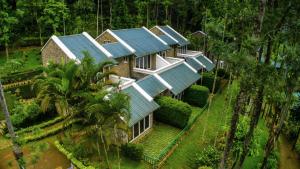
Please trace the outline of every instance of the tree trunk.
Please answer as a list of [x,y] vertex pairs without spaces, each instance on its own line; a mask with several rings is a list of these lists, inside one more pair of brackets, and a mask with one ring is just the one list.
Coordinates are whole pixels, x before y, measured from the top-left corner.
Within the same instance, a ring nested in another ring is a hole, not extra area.
[[146,24],[148,29],[149,27],[149,2],[147,2],[147,23]]
[[96,21],[96,33],[97,31],[96,35],[97,34],[96,36],[100,35],[99,34],[99,0],[97,0],[97,8]]
[[[101,163],[102,160],[101,161],[100,144],[99,144],[99,138],[98,137],[99,136],[97,132],[97,136],[96,136],[97,152],[98,152],[98,156],[99,156],[99,164]],[[96,125],[97,130],[98,129],[98,125]],[[98,131],[97,131],[98,132]]]
[[110,28],[112,28],[112,0],[109,1],[110,11],[110,19],[109,24],[110,22]]
[[[101,9],[100,7],[101,11],[101,34],[104,30],[104,26],[103,17],[103,0],[101,0]],[[97,35],[98,37],[98,34]]]
[[233,145],[234,138],[237,127],[237,126],[239,119],[239,113],[241,112],[244,102],[244,90],[241,86],[241,88],[237,96],[237,98],[234,109],[232,116],[231,122],[230,129],[227,139],[227,141],[223,156],[220,164],[219,169],[225,169],[227,164],[227,160],[231,149]]
[[300,128],[299,126],[298,130],[295,141],[294,142],[292,148],[292,150],[295,150],[296,145],[300,134]]
[[9,43],[5,42],[5,46],[6,56],[7,60],[9,60],[9,55],[8,48],[8,44]]
[[23,158],[23,154],[20,147],[19,146],[16,135],[14,131],[13,126],[11,121],[9,112],[7,106],[6,101],[4,95],[3,88],[0,80],[0,104],[4,113],[6,122],[6,125],[8,129],[10,137],[11,137],[13,146],[13,153],[18,163],[20,169],[25,169],[25,164]]
[[103,135],[102,127],[100,127],[100,131],[101,139],[103,144],[105,155],[106,163],[108,168],[111,169],[110,162],[109,162],[107,150],[105,141]]

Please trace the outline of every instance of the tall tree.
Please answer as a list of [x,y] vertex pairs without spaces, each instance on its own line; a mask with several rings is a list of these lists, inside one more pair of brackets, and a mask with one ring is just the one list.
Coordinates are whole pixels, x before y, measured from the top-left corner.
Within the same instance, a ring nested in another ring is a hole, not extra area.
[[8,129],[10,137],[11,137],[13,145],[13,152],[18,164],[20,169],[25,169],[25,162],[23,158],[23,153],[20,147],[15,133],[13,127],[10,117],[10,114],[8,110],[4,94],[3,89],[3,87],[0,80],[0,104],[4,113],[6,122],[6,125]]

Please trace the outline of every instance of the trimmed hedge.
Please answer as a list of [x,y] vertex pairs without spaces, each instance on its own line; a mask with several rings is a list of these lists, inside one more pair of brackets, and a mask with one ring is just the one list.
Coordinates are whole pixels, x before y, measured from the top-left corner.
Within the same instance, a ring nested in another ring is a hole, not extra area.
[[[213,73],[205,72],[202,77],[203,78],[202,80],[202,86],[207,86],[205,87],[209,88],[210,92],[212,92],[214,80],[214,75]],[[217,77],[216,82],[214,93],[215,93],[219,90],[220,86],[220,77]],[[201,80],[199,80],[198,84],[200,84],[201,86]]]
[[160,108],[154,112],[154,116],[156,120],[182,129],[186,126],[189,120],[190,116],[192,112],[191,106],[186,103],[183,102],[166,96],[161,96],[163,97],[158,97],[156,100],[157,102],[160,106]]
[[206,105],[208,97],[209,97],[209,89],[207,87],[198,85],[193,85],[185,91],[184,97],[184,101],[192,105],[200,107],[204,107]]
[[59,142],[60,141],[55,141],[55,143],[54,143],[57,149],[63,154],[79,169],[96,169],[92,166],[86,166],[80,161],[73,156],[73,154],[66,150]]
[[5,76],[1,77],[1,81],[3,85],[16,82],[27,80],[32,78],[37,75],[41,74],[43,72],[43,68],[41,67],[39,67],[31,70],[20,72],[19,72],[8,74]]
[[129,158],[133,160],[139,161],[143,159],[143,155],[144,149],[143,151],[143,146],[140,144],[127,143],[127,144],[122,145],[121,148],[121,152],[123,155],[124,156]]

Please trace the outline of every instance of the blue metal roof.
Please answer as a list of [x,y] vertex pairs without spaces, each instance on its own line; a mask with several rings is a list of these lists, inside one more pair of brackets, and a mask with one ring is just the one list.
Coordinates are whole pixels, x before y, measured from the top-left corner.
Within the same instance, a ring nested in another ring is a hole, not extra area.
[[209,71],[213,70],[215,66],[214,64],[207,60],[208,59],[203,56],[203,55],[199,55],[199,56],[195,58],[200,61],[202,64],[206,66],[206,70]]
[[63,44],[80,60],[82,60],[84,57],[84,53],[82,52],[87,51],[90,55],[91,57],[95,58],[95,61],[99,63],[100,62],[106,61],[110,59],[99,49],[86,37],[82,34],[75,34],[77,35],[60,36],[58,37]]
[[158,26],[171,36],[179,42],[178,44],[181,46],[184,46],[190,44],[190,42],[185,40],[185,39],[178,35],[178,32],[176,32],[168,27],[169,26]]
[[204,68],[204,67],[192,58],[190,57],[188,57],[185,59],[188,64],[192,66],[192,67],[198,71],[203,68]]
[[166,35],[159,35],[158,37],[164,41],[169,45],[173,45],[177,44],[177,42],[168,36]]
[[163,72],[159,74],[166,82],[172,86],[172,88],[171,92],[175,95],[179,94],[187,88],[191,86],[192,84],[196,82],[200,79],[200,75],[199,74],[192,71],[189,67],[184,64],[180,64],[175,67]]
[[152,75],[149,75],[142,79],[137,82],[137,84],[151,96],[154,97],[158,95],[167,89],[167,87],[166,87],[156,78]]
[[159,108],[159,106],[154,100],[150,102],[140,93],[133,87],[131,86],[129,87],[124,89],[123,92],[127,93],[129,95],[130,99],[130,112],[131,116],[129,122],[129,127],[133,126],[136,123],[154,111]]
[[144,29],[142,28],[136,28],[132,29],[128,29],[114,30],[112,32],[114,33],[120,38],[124,41],[130,46],[136,50],[135,55],[138,57],[144,56],[150,54],[152,54],[170,49],[171,48],[167,45],[166,45],[159,40],[150,33]]
[[120,43],[118,42],[114,42],[116,43],[111,43],[103,44],[102,46],[107,50],[113,55],[113,58],[118,58],[131,55],[132,54],[134,53],[131,52],[125,47]]

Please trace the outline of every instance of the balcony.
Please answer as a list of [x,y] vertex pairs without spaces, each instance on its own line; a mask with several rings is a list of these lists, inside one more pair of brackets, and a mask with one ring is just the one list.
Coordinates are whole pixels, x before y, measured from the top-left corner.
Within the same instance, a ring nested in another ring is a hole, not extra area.
[[133,71],[136,73],[140,73],[146,75],[158,74],[164,71],[174,67],[184,62],[184,59],[177,58],[171,57],[166,57],[164,58],[159,55],[156,55],[155,58],[155,65],[151,66],[153,67],[149,69],[135,68],[133,68]]
[[184,53],[177,53],[177,56],[180,57],[184,58],[189,57],[196,57],[200,55],[202,55],[204,54],[200,51],[199,51],[185,50],[187,51]]
[[124,77],[122,77],[115,75],[110,75],[109,78],[110,82],[114,84],[118,84],[118,87],[121,89],[125,88],[129,86],[134,82],[135,82],[135,79],[128,78]]

